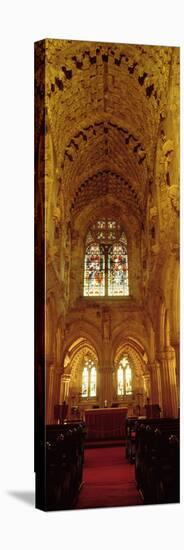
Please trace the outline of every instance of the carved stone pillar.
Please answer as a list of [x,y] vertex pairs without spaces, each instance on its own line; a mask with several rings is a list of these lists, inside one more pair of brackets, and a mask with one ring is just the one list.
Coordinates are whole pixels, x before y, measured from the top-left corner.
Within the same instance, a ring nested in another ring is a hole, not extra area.
[[162,395],[161,377],[160,372],[160,366],[158,361],[156,361],[150,365],[151,383],[151,400],[152,404],[157,404],[160,406],[161,410],[161,417],[163,412]]
[[61,376],[62,372],[61,367],[55,367],[54,372],[53,392],[52,401],[52,420],[54,423],[54,405],[59,404],[60,402],[60,388]]
[[48,364],[46,368],[46,420],[47,424],[48,424],[52,423],[53,419],[52,402],[53,398],[54,378],[54,365],[52,364]]
[[178,402],[179,404],[180,392],[180,343],[178,342],[172,342],[172,347],[173,347],[175,352],[176,368],[176,378],[177,386]]
[[109,366],[104,366],[99,370],[100,376],[100,406],[104,407],[105,402],[107,402],[107,407],[111,406],[113,398],[113,386],[112,382],[113,376],[113,368]]
[[176,375],[176,366],[175,353],[172,347],[168,347],[165,351],[159,353],[159,358],[161,365],[161,378],[162,390],[163,408],[163,412],[164,416],[169,417],[178,417],[178,397]]
[[107,402],[107,406],[110,406],[112,401],[113,393],[113,369],[110,363],[110,346],[108,341],[104,339],[103,348],[102,367],[101,365],[100,372],[100,404],[103,408],[105,401]]
[[60,387],[60,402],[62,405],[63,401],[67,401],[66,402],[68,401],[69,389],[71,375],[69,374],[64,374],[61,376]]
[[159,403],[159,366],[157,361],[156,361],[151,364],[150,365],[151,383],[151,399],[152,403]]
[[150,398],[151,390],[151,386],[150,373],[148,372],[143,375],[144,384],[145,396],[148,398]]
[[102,364],[100,370],[100,404],[103,408],[105,402],[107,402],[107,406],[111,406],[113,398],[113,369],[110,358],[111,358],[111,317],[110,312],[108,308],[104,308],[102,315],[102,337],[103,343]]

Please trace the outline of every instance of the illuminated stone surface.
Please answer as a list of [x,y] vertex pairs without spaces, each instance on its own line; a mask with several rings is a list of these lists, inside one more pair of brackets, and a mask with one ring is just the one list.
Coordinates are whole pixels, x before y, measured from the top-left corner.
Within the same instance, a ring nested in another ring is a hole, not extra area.
[[[45,236],[47,251],[47,368],[51,374],[47,377],[48,421],[53,421],[54,404],[63,396],[64,373],[68,375],[67,386],[69,405],[76,404],[83,408],[91,404],[81,398],[83,356],[89,352],[97,365],[97,395],[94,401],[100,405],[117,400],[117,362],[127,352],[133,367],[133,395],[127,397],[130,411],[138,404],[143,405],[148,396],[153,403],[159,402],[163,415],[177,415],[178,410],[179,350],[179,60],[179,49],[174,47],[141,46],[53,40],[38,44],[36,50],[36,86],[37,102],[40,107],[35,137],[36,149],[36,171],[39,190],[35,212],[36,219],[43,219],[43,212],[46,217],[45,234],[36,235],[36,252],[40,254]],[[122,226],[127,239],[129,286],[129,296],[96,297],[83,297],[83,289],[85,242],[90,226],[100,219],[111,219]],[[45,90],[43,80],[43,63],[46,62]],[[45,157],[42,149],[45,138]],[[124,396],[123,403],[128,404]]]

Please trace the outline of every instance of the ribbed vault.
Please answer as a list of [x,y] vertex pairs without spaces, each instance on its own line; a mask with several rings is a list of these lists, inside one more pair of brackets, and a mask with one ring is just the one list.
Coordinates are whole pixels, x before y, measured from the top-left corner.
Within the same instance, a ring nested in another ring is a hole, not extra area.
[[[119,186],[114,173],[118,175],[131,192],[141,208],[145,208],[148,186],[153,177],[156,145],[160,120],[167,98],[170,70],[173,48],[169,47],[123,45],[92,42],[49,40],[47,42],[46,52],[42,52],[42,60],[38,48],[36,87],[36,91],[41,101],[43,94],[43,85],[38,84],[45,56],[47,61],[46,70],[47,95],[46,100],[47,124],[52,135],[58,167],[63,184],[69,191],[71,204],[75,203],[76,208],[80,208],[80,200],[84,201],[80,190],[82,185],[92,194],[91,185],[94,191],[94,177],[100,182],[99,172],[102,171],[102,181],[107,180],[107,172],[114,175],[108,179],[108,193],[117,192],[121,201],[128,191],[119,192]],[[42,120],[42,114],[38,123],[38,136]],[[101,184],[97,183],[96,194]],[[76,195],[81,197],[77,204]]]
[[71,208],[71,212],[75,214],[81,210],[90,202],[95,201],[100,197],[109,195],[130,206],[130,208],[134,210],[138,217],[140,217],[142,212],[142,202],[135,189],[127,180],[125,180],[118,174],[108,170],[104,170],[99,172],[90,178],[86,178],[81,184],[78,188],[74,195],[72,204]]

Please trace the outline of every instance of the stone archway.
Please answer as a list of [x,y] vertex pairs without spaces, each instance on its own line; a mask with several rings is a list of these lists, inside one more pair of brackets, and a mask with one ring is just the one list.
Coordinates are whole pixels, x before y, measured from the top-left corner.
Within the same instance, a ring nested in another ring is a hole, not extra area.
[[[64,362],[64,370],[61,377],[60,402],[66,400],[69,407],[69,413],[72,417],[73,413],[75,415],[76,410],[80,417],[82,416],[85,409],[97,404],[99,400],[100,392],[99,357],[95,347],[88,338],[80,337],[75,340],[72,343],[69,347],[65,355]],[[96,395],[92,396],[87,392],[86,396],[82,395],[82,374],[85,362],[88,363],[87,359],[92,363],[96,370]]]
[[[151,394],[151,382],[149,362],[147,353],[140,343],[134,339],[125,337],[114,351],[113,363],[114,367],[113,372],[113,384],[114,398],[119,401],[120,404],[127,407],[129,415],[144,415],[145,411],[144,407],[147,403],[147,399],[150,400]],[[132,393],[126,396],[126,391],[123,396],[119,397],[117,395],[117,374],[119,365],[123,358],[127,357],[129,365],[131,369],[132,379]]]

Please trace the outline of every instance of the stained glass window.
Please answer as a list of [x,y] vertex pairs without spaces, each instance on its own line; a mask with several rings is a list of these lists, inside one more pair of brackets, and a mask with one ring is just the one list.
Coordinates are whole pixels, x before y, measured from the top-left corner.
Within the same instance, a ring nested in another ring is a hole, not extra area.
[[91,368],[90,377],[90,395],[91,397],[96,396],[96,368],[94,367]]
[[89,377],[88,372],[88,368],[86,367],[83,368],[82,377],[82,397],[87,397],[88,395],[88,379]]
[[84,279],[84,296],[105,296],[105,266],[104,255],[102,247],[98,244],[92,244],[87,247],[85,256]]
[[117,394],[120,395],[124,395],[124,372],[122,366],[119,366],[118,370],[117,371]]
[[128,357],[123,357],[120,362],[117,371],[117,395],[128,395],[132,394],[132,369],[129,363],[129,361]]
[[126,395],[131,394],[132,392],[132,373],[131,369],[128,364],[127,368],[126,366],[125,375],[125,391]]
[[118,296],[122,295],[125,296],[129,294],[128,279],[128,259],[126,241],[124,235],[119,243],[113,245],[109,248],[108,259],[108,296]]
[[86,247],[84,267],[84,296],[125,296],[129,295],[128,270],[127,240],[120,224],[116,221],[109,219],[107,220],[99,220],[92,225],[86,239]]
[[96,387],[96,369],[95,364],[93,360],[87,357],[84,361],[84,365],[82,373],[82,397],[86,397],[90,396],[91,397],[95,397],[97,388]]

